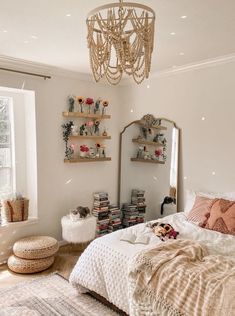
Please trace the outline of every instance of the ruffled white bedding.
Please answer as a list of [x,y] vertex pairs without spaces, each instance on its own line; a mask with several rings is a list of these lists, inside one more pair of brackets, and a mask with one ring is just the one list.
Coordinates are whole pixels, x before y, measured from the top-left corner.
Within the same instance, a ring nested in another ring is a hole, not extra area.
[[[148,247],[152,247],[157,244],[162,243],[152,232],[150,228],[146,227],[146,223],[135,226],[125,229],[137,235],[143,234],[149,236],[150,240],[148,245],[132,244],[124,241],[120,241],[120,237],[124,232],[121,230],[94,240],[86,249],[79,259],[70,276],[70,282],[81,292],[85,292],[89,290],[93,291],[102,296],[122,310],[129,314],[128,291],[128,262],[136,253]],[[187,221],[186,217],[184,213],[178,213],[157,220],[161,222],[170,223],[176,230],[180,232],[178,239],[187,239],[198,240],[208,247],[210,254],[218,254],[235,258],[235,237],[203,229]]]

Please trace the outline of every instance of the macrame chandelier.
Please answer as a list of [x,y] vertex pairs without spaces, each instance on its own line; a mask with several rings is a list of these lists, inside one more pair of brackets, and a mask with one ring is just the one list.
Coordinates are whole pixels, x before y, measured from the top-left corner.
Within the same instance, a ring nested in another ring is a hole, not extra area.
[[97,8],[90,12],[87,19],[88,34],[87,38],[90,57],[90,65],[96,82],[105,77],[109,83],[114,85],[119,83],[124,73],[132,77],[138,85],[146,78],[148,78],[151,66],[151,58],[153,50],[154,34],[155,14],[152,9],[144,5],[136,3],[125,3],[121,0],[117,3],[109,4]]

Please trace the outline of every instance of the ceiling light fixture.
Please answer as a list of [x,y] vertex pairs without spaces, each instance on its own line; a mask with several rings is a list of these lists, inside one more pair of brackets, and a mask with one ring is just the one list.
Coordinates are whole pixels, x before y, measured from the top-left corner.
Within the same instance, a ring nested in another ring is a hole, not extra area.
[[184,56],[186,54],[184,52],[180,52],[179,54],[180,56]]
[[71,14],[69,13],[65,15],[67,16],[65,17],[71,17]]
[[90,12],[87,19],[88,36],[87,36],[91,68],[96,82],[105,77],[109,83],[114,85],[119,83],[124,73],[133,77],[134,81],[139,84],[146,78],[148,78],[151,66],[151,58],[153,50],[154,35],[155,13],[151,8],[141,4],[127,2],[123,4],[123,0],[119,0],[119,3],[108,4],[97,8]]
[[176,33],[175,32],[171,32],[170,35],[175,35]]
[[182,14],[181,19],[184,19],[188,17],[185,15],[183,15]]
[[37,39],[38,37],[34,35],[32,35],[31,38],[33,39]]
[[7,30],[3,30],[3,33],[7,33],[8,31]]

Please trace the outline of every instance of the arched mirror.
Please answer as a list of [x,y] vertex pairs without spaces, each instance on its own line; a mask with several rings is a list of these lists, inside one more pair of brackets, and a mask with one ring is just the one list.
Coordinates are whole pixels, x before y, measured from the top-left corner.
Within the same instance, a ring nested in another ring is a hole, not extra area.
[[[144,220],[151,220],[177,212],[178,176],[179,133],[179,129],[173,121],[163,118],[155,118],[153,115],[147,114],[142,119],[132,122],[125,127],[120,135],[119,170],[119,202],[123,209],[124,219],[124,226],[129,226],[136,223],[134,220],[135,215],[139,214],[138,222],[143,222]],[[127,219],[125,223],[125,213]]]

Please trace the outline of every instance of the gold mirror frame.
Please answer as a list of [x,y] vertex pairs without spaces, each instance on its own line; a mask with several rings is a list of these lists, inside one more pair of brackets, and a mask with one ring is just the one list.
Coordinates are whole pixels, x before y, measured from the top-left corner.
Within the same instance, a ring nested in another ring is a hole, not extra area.
[[120,132],[119,143],[119,156],[118,175],[118,204],[120,208],[121,206],[121,174],[122,168],[121,164],[122,146],[122,137],[127,128],[132,125],[135,124],[141,123],[146,126],[148,126],[148,124],[145,125],[143,122],[147,121],[146,120],[146,117],[149,117],[156,121],[157,120],[164,120],[170,123],[172,123],[174,128],[178,129],[179,134],[178,137],[178,142],[179,140],[178,147],[178,154],[177,173],[177,181],[176,200],[176,206],[177,212],[179,211],[178,208],[179,201],[178,201],[179,181],[178,174],[179,176],[179,167],[180,147],[180,142],[181,130],[177,125],[175,121],[163,117],[159,118],[155,118],[152,114],[146,114],[148,115],[144,115],[140,120],[137,120],[133,121],[124,127],[122,131]]

